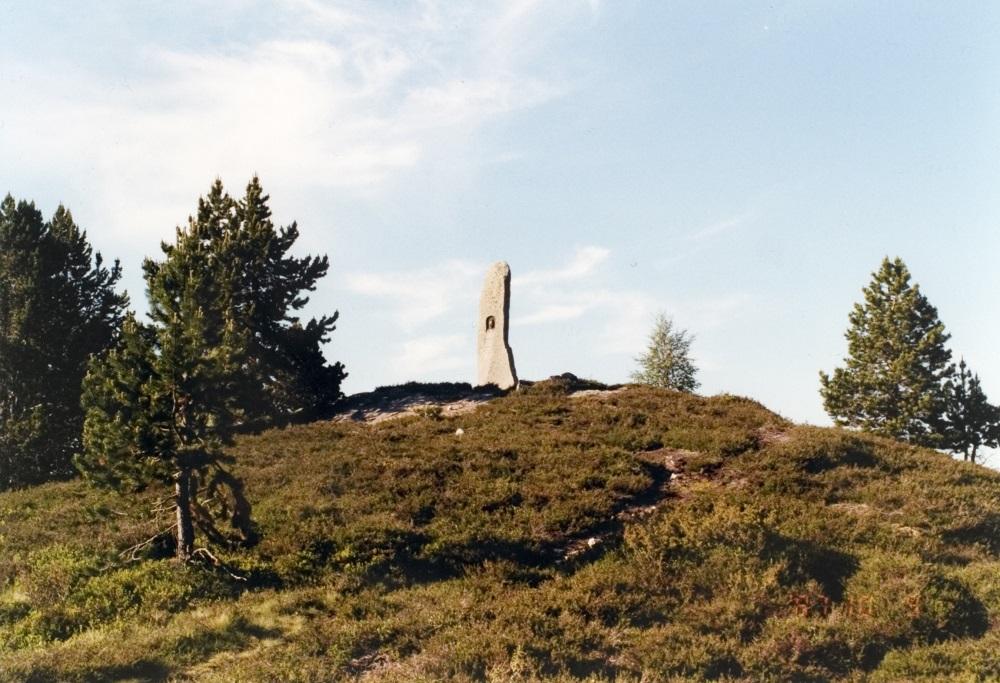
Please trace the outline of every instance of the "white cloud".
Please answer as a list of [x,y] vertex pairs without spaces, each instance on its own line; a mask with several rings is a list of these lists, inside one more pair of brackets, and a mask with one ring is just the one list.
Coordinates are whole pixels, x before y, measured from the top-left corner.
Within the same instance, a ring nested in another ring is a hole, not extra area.
[[[434,267],[407,271],[387,272],[357,272],[346,275],[346,286],[350,291],[364,296],[381,299],[386,304],[395,323],[405,330],[411,330],[458,309],[474,310],[486,264],[460,260],[453,260]],[[558,268],[535,270],[513,278],[512,285],[522,306],[533,311],[514,320],[515,324],[530,325],[567,320],[580,317],[595,305],[588,289],[578,290],[579,284],[595,274],[610,256],[610,250],[595,246],[584,246],[577,249],[566,264]],[[569,293],[559,290],[558,285],[572,282],[576,287]]]
[[611,354],[632,352],[645,332],[647,320],[655,309],[650,297],[644,293],[626,289],[609,288],[601,284],[602,267],[612,258],[610,249],[594,245],[577,247],[567,264],[557,268],[530,271],[519,277],[515,276],[512,285],[520,305],[528,309],[529,313],[513,318],[512,323],[516,326],[528,326],[564,323],[571,320],[578,321],[590,332],[589,342],[596,353]]
[[454,260],[436,267],[410,271],[385,273],[362,272],[346,275],[347,288],[351,291],[366,296],[380,299],[387,303],[396,324],[405,330],[409,330],[448,313],[460,305],[473,306],[478,292],[479,281],[485,271],[485,266],[469,262]]
[[634,354],[642,345],[649,331],[650,320],[656,309],[656,303],[650,295],[642,292],[625,290],[599,292],[600,310],[603,315],[603,324],[595,342],[596,349],[601,353],[610,355],[621,354]]
[[457,369],[465,367],[472,352],[467,335],[429,335],[410,339],[403,342],[400,349],[391,360],[392,368],[402,377],[412,378],[417,377],[425,378],[437,372]]
[[546,306],[534,312],[524,316],[515,318],[511,321],[515,325],[530,325],[569,320],[578,318],[584,314],[588,309],[587,305],[577,304],[547,305]]
[[584,278],[590,275],[609,258],[610,252],[607,248],[595,246],[586,246],[577,248],[574,255],[568,264],[560,268],[555,269],[530,271],[522,275],[513,277],[513,285],[545,285]]
[[719,296],[701,298],[688,304],[677,306],[678,323],[683,326],[690,327],[694,330],[713,330],[723,327],[734,319],[752,310],[752,299],[747,293],[738,292]]
[[457,178],[464,174],[456,166],[478,163],[463,151],[485,123],[560,96],[566,86],[534,71],[524,39],[535,30],[549,30],[546,18],[561,4],[532,2],[476,4],[475,9],[431,1],[388,12],[369,5],[348,5],[305,0],[288,0],[275,6],[280,15],[271,36],[254,42],[235,42],[198,50],[152,46],[133,56],[137,67],[127,81],[73,64],[5,62],[5,92],[0,107],[0,145],[7,160],[16,159],[21,174],[35,174],[61,186],[89,186],[73,205],[78,214],[99,215],[104,226],[120,238],[147,243],[150,229],[163,236],[189,212],[194,200],[217,175],[239,184],[258,171],[269,187],[307,186],[368,195],[384,190],[400,173],[448,156],[446,165]]
[[688,239],[692,241],[702,241],[710,239],[742,227],[752,221],[756,216],[756,211],[749,210],[700,228],[688,236]]
[[312,21],[330,28],[341,29],[350,29],[357,28],[362,23],[358,15],[342,8],[317,0],[284,0],[283,4],[290,9],[300,11]]

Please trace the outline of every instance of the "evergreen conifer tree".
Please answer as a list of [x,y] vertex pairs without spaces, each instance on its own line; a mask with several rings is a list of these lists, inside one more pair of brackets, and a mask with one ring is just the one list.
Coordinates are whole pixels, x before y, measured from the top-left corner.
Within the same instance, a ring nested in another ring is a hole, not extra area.
[[227,298],[227,281],[218,279],[213,263],[215,255],[196,230],[179,231],[168,260],[158,268],[147,269],[146,280],[152,325],[142,325],[130,316],[123,327],[122,340],[116,348],[93,362],[85,379],[83,401],[86,411],[83,452],[77,457],[77,465],[88,479],[121,490],[144,486],[157,480],[174,487],[176,555],[179,560],[189,560],[194,548],[194,513],[201,484],[218,472],[225,461],[223,447],[230,442],[234,428],[245,417],[238,403],[238,388],[245,359],[246,340],[230,309],[217,303]]
[[[207,196],[199,200],[198,210],[187,226],[188,239],[198,242],[212,257],[206,264],[206,277],[214,277],[220,290],[216,300],[204,302],[207,325],[219,327],[225,314],[246,340],[243,371],[238,389],[245,423],[260,427],[289,418],[313,416],[329,408],[341,396],[340,385],[346,374],[341,363],[327,364],[321,348],[335,328],[338,313],[302,322],[297,314],[309,301],[307,293],[315,290],[317,281],[328,273],[328,257],[293,257],[289,253],[300,234],[296,224],[276,229],[258,177],[252,178],[241,200],[231,198],[217,179]],[[147,277],[156,277],[159,270],[177,256],[174,245],[163,244],[164,262],[148,260],[143,264]]]
[[75,223],[70,212],[60,205],[50,221],[46,221],[32,203],[14,200],[9,194],[0,205],[0,489],[37,483],[73,474],[72,455],[80,449],[83,415],[80,405],[81,383],[91,356],[107,349],[115,340],[129,299],[114,289],[122,274],[117,262],[106,268],[100,254],[94,254],[85,234]]
[[970,372],[963,358],[959,363],[958,370],[948,385],[947,420],[947,448],[953,452],[962,454],[964,460],[975,463],[981,447],[1000,447],[1000,407],[990,404],[982,388],[978,375]]
[[846,333],[848,352],[844,367],[835,369],[832,376],[820,371],[821,393],[826,410],[836,423],[921,445],[940,446],[944,443],[946,396],[946,381],[952,372],[951,355],[945,344],[949,337],[935,309],[921,292],[918,285],[910,283],[910,273],[902,260],[885,258],[869,285],[863,290],[864,301],[855,305],[849,317],[850,326]]
[[656,317],[653,330],[650,335],[647,351],[636,359],[641,368],[632,375],[633,382],[692,393],[700,385],[695,376],[697,370],[690,356],[690,348],[694,338],[685,330],[675,330],[672,320],[662,313]]
[[161,244],[164,261],[146,260],[143,265],[151,323],[144,326],[130,316],[124,328],[120,345],[92,364],[84,384],[85,427],[83,452],[77,459],[77,465],[90,480],[122,489],[157,481],[173,484],[176,513],[177,558],[185,560],[192,554],[200,493],[219,489],[220,482],[233,482],[224,469],[224,449],[236,430],[321,411],[338,398],[343,366],[326,364],[320,346],[334,328],[336,314],[302,324],[295,313],[309,301],[305,295],[328,270],[327,258],[288,256],[298,236],[297,226],[275,229],[259,180],[253,178],[242,201],[231,198],[217,180],[186,227],[177,229],[174,244]]

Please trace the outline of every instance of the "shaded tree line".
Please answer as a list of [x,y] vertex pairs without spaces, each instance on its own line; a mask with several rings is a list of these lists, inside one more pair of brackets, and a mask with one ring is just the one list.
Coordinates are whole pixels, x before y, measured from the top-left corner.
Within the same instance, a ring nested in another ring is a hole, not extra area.
[[[340,385],[346,374],[341,363],[328,363],[321,350],[337,322],[337,313],[303,321],[299,316],[330,264],[325,256],[294,257],[290,252],[299,236],[298,226],[276,227],[272,220],[267,197],[255,176],[241,198],[232,198],[217,180],[185,226],[177,228],[173,242],[161,244],[162,259],[146,259],[142,265],[148,303],[146,321],[128,310],[129,299],[114,290],[122,274],[118,262],[107,268],[62,206],[47,223],[31,203],[6,198],[0,212],[0,489],[69,476],[76,470],[95,483],[129,491],[160,481],[173,487],[177,557],[187,559],[193,550],[195,529],[210,508],[224,513],[244,537],[249,533],[241,487],[228,471],[225,449],[236,433],[324,414],[341,396]],[[228,502],[207,506],[205,497]]]
[[108,266],[99,253],[94,253],[85,233],[75,223],[71,213],[61,205],[47,221],[33,203],[7,196],[0,205],[0,489],[34,484],[74,474],[72,456],[80,450],[84,414],[80,404],[81,384],[91,358],[117,342],[129,297],[115,290],[122,273],[118,261]]

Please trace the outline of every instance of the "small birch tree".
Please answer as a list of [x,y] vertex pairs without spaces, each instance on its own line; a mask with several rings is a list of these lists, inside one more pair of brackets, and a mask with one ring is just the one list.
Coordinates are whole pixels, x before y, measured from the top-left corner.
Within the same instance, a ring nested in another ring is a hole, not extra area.
[[700,384],[696,378],[697,369],[690,355],[690,350],[694,337],[683,329],[675,329],[673,321],[662,313],[657,315],[646,352],[636,358],[640,368],[632,374],[632,380],[637,383],[687,392],[694,392]]

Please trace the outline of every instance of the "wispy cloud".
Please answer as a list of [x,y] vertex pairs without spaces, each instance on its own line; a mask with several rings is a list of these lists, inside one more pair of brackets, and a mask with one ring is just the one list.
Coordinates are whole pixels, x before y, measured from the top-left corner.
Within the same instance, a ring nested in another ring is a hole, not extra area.
[[[399,328],[410,331],[458,309],[472,310],[476,304],[482,278],[488,264],[462,260],[451,260],[440,265],[427,268],[392,272],[354,272],[346,275],[345,283],[347,290],[366,297],[380,299]],[[514,276],[512,284],[522,305],[532,311],[515,319],[516,324],[530,325],[569,320],[582,315],[595,304],[586,294],[591,288],[584,288],[584,293],[573,295],[574,301],[564,302],[565,295],[554,287],[570,283],[578,284],[593,275],[610,256],[609,249],[596,246],[584,246],[576,249],[565,265],[550,269],[541,269]]]
[[531,325],[570,320],[578,318],[585,314],[588,308],[585,304],[556,304],[544,306],[527,315],[519,317],[513,319],[513,324],[518,325]]
[[[38,173],[72,186],[85,176],[94,191],[81,194],[98,208],[104,225],[128,241],[151,225],[163,233],[180,221],[215,174],[240,184],[253,172],[261,173],[270,187],[306,185],[365,195],[380,191],[401,173],[451,154],[448,165],[476,163],[462,152],[485,123],[547,101],[565,92],[566,84],[531,69],[522,56],[526,49],[517,39],[544,28],[547,14],[560,3],[483,3],[474,9],[430,0],[390,14],[371,5],[326,3],[315,0],[287,0],[273,5],[275,29],[266,39],[238,41],[203,49],[154,46],[141,48],[128,81],[75,65],[25,62],[6,62],[0,143],[7,158],[17,158],[22,173]],[[77,213],[88,212],[76,202]]]
[[396,351],[391,361],[392,368],[404,378],[425,377],[441,371],[454,370],[469,365],[472,352],[469,340],[465,335],[451,334],[453,335],[428,335],[405,340]]
[[513,318],[512,323],[520,327],[552,325],[590,318],[585,327],[595,331],[590,341],[597,353],[617,353],[634,348],[637,331],[643,326],[653,306],[647,295],[632,290],[606,287],[602,283],[602,272],[611,259],[612,253],[609,249],[594,244],[576,248],[566,264],[555,268],[530,271],[521,276],[515,276],[512,285],[522,306],[529,312]]
[[700,242],[708,240],[743,227],[752,222],[756,217],[756,210],[747,210],[736,215],[726,218],[705,226],[695,231],[688,236],[688,240],[695,242]]
[[749,207],[737,213],[702,226],[679,236],[672,252],[667,256],[659,259],[655,262],[661,267],[667,267],[673,264],[685,262],[708,249],[716,247],[714,240],[725,235],[732,235],[753,225],[760,217],[763,211],[763,204],[768,197],[764,196],[759,198]]
[[520,286],[529,285],[544,285],[580,279],[590,275],[609,258],[611,252],[605,248],[597,246],[586,246],[577,248],[570,262],[564,266],[554,269],[548,269],[529,271],[521,275],[514,275],[513,283]]
[[478,295],[479,281],[485,271],[485,265],[455,260],[436,267],[400,272],[359,272],[346,275],[346,286],[351,292],[381,300],[398,325],[405,330],[410,330],[446,314],[460,304],[471,306]]

